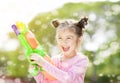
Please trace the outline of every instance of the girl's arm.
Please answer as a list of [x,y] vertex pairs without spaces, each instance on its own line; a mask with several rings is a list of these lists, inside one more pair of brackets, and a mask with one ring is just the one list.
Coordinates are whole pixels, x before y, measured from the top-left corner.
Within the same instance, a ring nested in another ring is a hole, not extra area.
[[88,62],[88,60],[89,59],[85,58],[79,61],[69,69],[67,70],[69,71],[65,71],[61,70],[58,68],[54,66],[46,61],[43,62],[45,63],[41,66],[45,69],[44,70],[48,72],[54,77],[63,83],[69,83],[75,79],[81,76],[81,79],[85,80],[84,79],[84,74],[85,74]]
[[88,60],[89,59],[85,58],[79,61],[69,69],[67,70],[69,71],[65,71],[61,70],[48,62],[41,57],[37,56],[39,55],[34,55],[30,58],[32,58],[32,60],[36,60],[36,62],[38,65],[42,65],[43,69],[48,72],[50,73],[48,74],[50,74],[58,80],[62,82],[63,83],[69,83],[75,79],[79,77],[81,77],[81,79],[85,78],[83,77],[86,71],[87,66],[88,62]]

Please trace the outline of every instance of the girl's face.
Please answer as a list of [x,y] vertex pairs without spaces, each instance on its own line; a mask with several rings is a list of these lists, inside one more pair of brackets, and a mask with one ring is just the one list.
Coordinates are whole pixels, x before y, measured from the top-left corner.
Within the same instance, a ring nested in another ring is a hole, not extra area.
[[75,56],[77,52],[77,48],[80,41],[80,37],[79,37],[76,35],[74,30],[73,29],[65,28],[61,28],[59,29],[58,29],[56,33],[56,37],[58,45],[58,46],[62,52],[65,57],[69,58]]

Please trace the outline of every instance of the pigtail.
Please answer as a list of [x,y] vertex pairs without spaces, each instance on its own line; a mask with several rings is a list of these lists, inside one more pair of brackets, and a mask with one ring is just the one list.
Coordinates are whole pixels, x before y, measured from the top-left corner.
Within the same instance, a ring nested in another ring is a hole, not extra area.
[[87,23],[88,19],[87,17],[83,17],[85,18],[81,18],[81,20],[77,22],[74,20],[69,20],[71,19],[61,21],[55,20],[52,21],[53,28],[54,27],[58,29],[59,28],[66,28],[67,30],[67,28],[71,29],[72,28],[73,29],[74,27],[75,31],[75,32],[78,36],[79,37],[83,35],[85,29],[85,25],[86,26],[88,22]]
[[53,19],[52,24],[56,29],[58,27],[60,23],[59,24],[58,20],[54,20]]
[[85,17],[83,18],[76,24],[79,28],[84,29],[85,29],[85,27],[88,23],[88,19],[89,18]]

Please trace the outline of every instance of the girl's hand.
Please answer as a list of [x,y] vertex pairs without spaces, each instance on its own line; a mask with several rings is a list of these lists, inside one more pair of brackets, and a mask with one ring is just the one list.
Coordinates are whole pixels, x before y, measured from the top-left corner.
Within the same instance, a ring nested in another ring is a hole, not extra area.
[[30,64],[28,70],[30,73],[34,68],[36,66],[34,66]]
[[31,53],[30,60],[34,63],[35,63],[39,65],[42,65],[44,62],[43,57],[42,57],[38,54],[34,54],[36,53],[32,54]]

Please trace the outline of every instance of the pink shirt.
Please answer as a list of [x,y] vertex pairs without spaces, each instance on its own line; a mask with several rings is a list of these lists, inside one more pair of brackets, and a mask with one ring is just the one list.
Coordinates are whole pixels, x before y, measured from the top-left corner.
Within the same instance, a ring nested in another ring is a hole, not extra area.
[[58,80],[52,81],[51,81],[46,78],[40,73],[36,76],[34,77],[37,83],[84,83],[84,81],[85,73],[87,68],[88,62],[88,58],[85,56],[79,53],[76,55],[76,56],[71,59],[64,62],[61,61],[61,55],[56,56],[52,58],[55,64],[55,66],[52,65],[46,61],[46,63],[44,63],[42,67],[43,67],[45,71],[49,72],[52,76],[56,78]]

